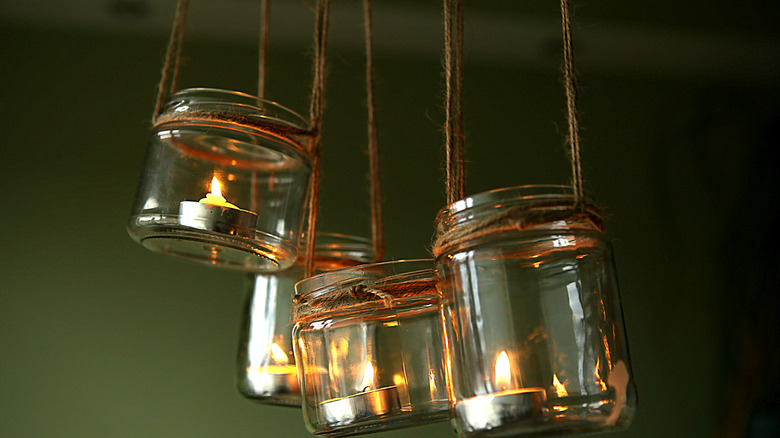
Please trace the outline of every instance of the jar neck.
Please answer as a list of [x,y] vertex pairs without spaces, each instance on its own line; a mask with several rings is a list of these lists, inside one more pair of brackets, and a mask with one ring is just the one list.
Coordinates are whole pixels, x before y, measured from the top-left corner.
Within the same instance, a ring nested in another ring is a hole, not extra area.
[[496,234],[507,232],[528,232],[534,230],[565,229],[570,230],[574,229],[603,230],[602,215],[590,196],[586,197],[578,205],[569,186],[521,186],[482,193],[456,202],[441,211],[436,221],[437,237],[434,243],[434,255],[438,256],[456,247],[467,246],[470,242]]
[[208,112],[213,114],[230,115],[233,120],[240,120],[244,118],[262,120],[301,130],[305,129],[308,124],[304,118],[293,111],[275,102],[240,92],[208,88],[192,88],[180,90],[171,95],[163,110],[162,116],[173,117],[177,115],[194,114]]
[[295,321],[315,319],[358,309],[370,311],[409,306],[409,302],[433,301],[437,299],[432,260],[423,260],[377,263],[322,274],[299,282],[296,286],[295,307]]

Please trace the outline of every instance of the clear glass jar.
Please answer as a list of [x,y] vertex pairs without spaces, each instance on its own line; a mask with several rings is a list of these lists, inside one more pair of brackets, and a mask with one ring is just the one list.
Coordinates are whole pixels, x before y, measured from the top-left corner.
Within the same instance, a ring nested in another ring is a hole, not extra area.
[[152,132],[128,228],[130,235],[148,249],[217,266],[260,272],[278,271],[295,263],[304,213],[304,204],[312,165],[304,146],[303,127],[307,125],[305,119],[278,104],[239,92],[202,88],[180,90],[171,96]]
[[[301,401],[296,364],[294,358],[292,336],[292,315],[295,284],[304,278],[304,261],[302,260],[291,268],[277,273],[249,275],[248,279],[247,298],[240,332],[237,365],[237,387],[245,397],[264,403],[300,407]],[[317,233],[315,271],[319,273],[350,267],[374,261],[375,252],[371,241],[365,238],[329,233]]]
[[625,429],[632,420],[636,403],[636,391],[632,376],[611,246],[601,231],[600,216],[590,207],[572,216],[573,197],[569,188],[561,186],[524,186],[485,192],[459,201],[442,210],[437,220],[438,233],[451,233],[466,229],[473,230],[437,251],[436,266],[440,283],[442,312],[449,366],[448,372],[455,426],[461,436],[491,437],[524,434],[540,436]]
[[[308,429],[316,435],[343,436],[375,432],[421,424],[450,418],[448,394],[444,369],[444,356],[438,298],[433,277],[433,260],[411,260],[366,265],[322,274],[302,281],[296,285],[296,304],[298,308],[293,331],[295,354],[302,387],[304,420]],[[301,303],[311,304],[307,314],[301,314]]]

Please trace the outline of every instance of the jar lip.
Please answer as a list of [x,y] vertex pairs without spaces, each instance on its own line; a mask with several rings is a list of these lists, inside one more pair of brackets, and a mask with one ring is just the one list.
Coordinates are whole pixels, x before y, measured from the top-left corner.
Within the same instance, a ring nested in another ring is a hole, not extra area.
[[240,105],[250,109],[254,112],[261,112],[264,110],[257,104],[262,103],[262,108],[273,108],[277,113],[275,119],[279,119],[280,115],[285,117],[278,120],[297,128],[303,128],[308,125],[308,120],[296,112],[274,101],[268,99],[255,96],[243,92],[216,88],[202,87],[194,87],[177,90],[168,97],[165,111],[174,110],[186,102],[180,102],[187,98],[195,98],[198,103],[209,103],[233,105]]
[[361,284],[366,286],[370,286],[380,283],[385,284],[392,280],[417,279],[424,277],[434,277],[434,259],[408,259],[367,264],[331,271],[301,280],[295,286],[295,300],[301,299],[310,300],[338,292],[344,289]]
[[[315,243],[315,256],[318,258],[334,258],[342,256],[346,253],[349,253],[348,259],[352,261],[367,263],[373,261],[376,255],[372,240],[364,237],[330,232],[317,232]],[[301,239],[305,242],[306,237],[302,234]],[[301,252],[305,253],[305,247]]]
[[[501,188],[483,192],[470,196],[466,197],[448,205],[438,211],[436,222],[439,222],[446,217],[464,212],[471,209],[488,207],[499,203],[504,204],[513,204],[532,201],[555,199],[574,199],[573,190],[570,185],[552,184],[540,184],[538,185],[525,185]],[[586,192],[585,197],[592,202],[592,196]]]

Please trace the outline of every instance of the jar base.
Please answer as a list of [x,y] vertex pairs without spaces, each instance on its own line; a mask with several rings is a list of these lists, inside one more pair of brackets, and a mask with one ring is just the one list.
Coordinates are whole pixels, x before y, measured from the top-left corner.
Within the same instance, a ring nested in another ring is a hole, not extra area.
[[448,402],[443,402],[440,408],[434,405],[430,407],[433,411],[410,415],[409,411],[403,410],[393,414],[383,415],[371,421],[360,421],[350,425],[339,426],[331,428],[325,426],[311,432],[316,434],[331,437],[342,437],[382,432],[427,424],[447,420],[451,418]]
[[[159,220],[149,225],[149,218],[136,217],[132,218],[128,231],[133,238],[146,248],[155,252],[162,253],[222,268],[236,269],[253,272],[275,272],[291,267],[297,257],[297,247],[275,236],[255,231],[255,237],[251,238],[198,229],[182,225],[173,220],[161,224]],[[140,221],[148,224],[139,225]]]

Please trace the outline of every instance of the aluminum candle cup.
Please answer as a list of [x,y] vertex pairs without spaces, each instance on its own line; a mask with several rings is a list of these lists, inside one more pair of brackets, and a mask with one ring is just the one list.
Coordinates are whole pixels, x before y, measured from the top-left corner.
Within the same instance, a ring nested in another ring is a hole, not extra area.
[[153,129],[128,227],[131,237],[151,250],[216,266],[258,272],[273,272],[289,268],[296,261],[304,213],[305,196],[312,165],[306,149],[305,119],[278,104],[241,93],[216,89],[196,88],[173,93]]
[[257,214],[249,211],[237,210],[232,208],[191,201],[181,201],[179,209],[180,224],[189,227],[197,229],[231,235],[251,238],[252,235],[251,230],[257,220]]
[[450,418],[444,363],[441,322],[431,260],[414,260],[372,264],[329,272],[306,279],[296,285],[295,324],[293,331],[295,355],[302,390],[304,419],[308,429],[317,435],[340,436],[377,432]]
[[393,386],[373,390],[369,390],[345,397],[325,401],[320,404],[320,408],[328,424],[335,425],[349,424],[356,420],[378,418],[383,415],[399,412],[401,408],[399,396],[397,387]]
[[[611,247],[601,229],[601,218],[591,200],[587,200],[583,209],[574,210],[570,188],[560,186],[525,186],[482,193],[451,204],[439,214],[437,225],[441,238],[436,245],[436,262],[449,367],[448,372],[455,414],[454,424],[462,437],[509,436],[522,433],[538,436],[617,430],[628,427],[634,415],[636,392],[632,377]],[[488,413],[479,418],[480,405]]]
[[514,424],[520,422],[526,422],[533,424],[533,419],[542,418],[547,414],[547,402],[545,388],[528,388],[519,390],[498,392],[493,394],[477,396],[462,400],[456,405],[455,410],[460,429],[465,433],[471,433],[500,427],[506,424]]
[[[237,387],[241,394],[250,399],[263,403],[300,407],[301,397],[292,344],[292,299],[295,292],[295,284],[305,277],[302,261],[298,264],[280,273],[251,275],[247,276],[246,299],[239,340],[237,363]],[[375,253],[371,241],[363,238],[329,233],[317,233],[315,271],[320,273],[374,261]]]

